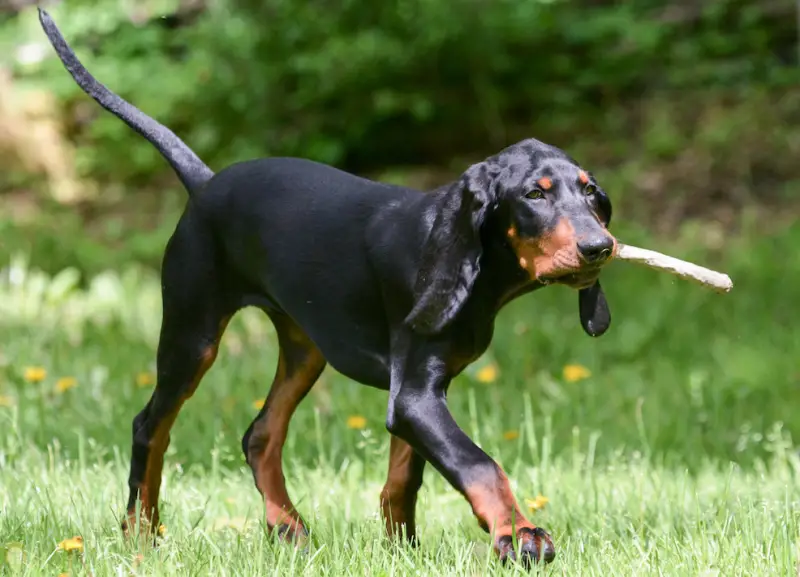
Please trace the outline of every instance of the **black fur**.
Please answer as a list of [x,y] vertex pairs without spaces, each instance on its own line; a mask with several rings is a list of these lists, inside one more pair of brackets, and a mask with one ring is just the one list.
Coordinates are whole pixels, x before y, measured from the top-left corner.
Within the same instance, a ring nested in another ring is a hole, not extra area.
[[[506,556],[510,533],[501,523],[516,505],[501,469],[457,425],[448,411],[445,394],[452,379],[489,347],[496,315],[507,302],[554,282],[580,289],[580,316],[585,332],[597,336],[607,329],[610,316],[598,279],[606,252],[590,255],[587,248],[609,244],[610,201],[594,179],[582,184],[580,166],[560,149],[530,138],[474,165],[453,183],[429,193],[367,180],[317,162],[293,158],[258,159],[234,164],[214,175],[177,136],[96,81],[82,66],[48,15],[40,10],[40,20],[57,53],[76,82],[101,105],[150,141],[166,157],[191,195],[165,251],[162,272],[164,314],[158,350],[158,380],[152,398],[134,420],[129,509],[145,494],[152,518],[157,520],[158,482],[170,425],[212,361],[228,318],[247,305],[263,309],[275,324],[281,348],[281,366],[267,404],[246,433],[242,444],[258,484],[264,466],[275,468],[270,479],[280,478],[280,461],[260,461],[281,428],[270,430],[270,419],[288,418],[326,364],[359,383],[389,391],[386,427],[470,499],[483,528],[500,522],[494,548]],[[575,236],[559,239],[563,249],[579,255],[569,267],[530,272],[514,243],[552,242],[560,226]],[[523,555],[552,560],[553,550],[545,533],[517,515],[525,531]],[[492,493],[486,503],[506,503],[486,513],[477,495]],[[395,486],[416,492],[419,482],[395,479]],[[268,503],[275,503],[269,484],[258,486]],[[269,526],[290,527],[268,516]],[[413,495],[404,495],[404,502],[414,503]]]

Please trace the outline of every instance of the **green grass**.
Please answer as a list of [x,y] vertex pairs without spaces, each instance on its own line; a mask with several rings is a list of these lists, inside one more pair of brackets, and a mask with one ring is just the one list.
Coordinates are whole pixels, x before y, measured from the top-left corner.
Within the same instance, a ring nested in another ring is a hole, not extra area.
[[[31,450],[0,473],[4,514],[0,521],[0,535],[13,552],[24,551],[25,563],[16,575],[54,575],[67,570],[71,558],[74,575],[231,575],[456,575],[523,574],[521,567],[502,568],[494,559],[464,500],[435,474],[428,473],[419,504],[421,548],[394,546],[384,536],[377,504],[388,447],[382,438],[376,441],[366,463],[357,451],[341,465],[324,462],[308,468],[295,458],[303,449],[295,446],[287,455],[287,478],[290,490],[312,526],[312,544],[306,556],[272,539],[265,531],[258,498],[247,469],[223,467],[217,458],[223,447],[210,447],[207,467],[183,469],[172,457],[165,473],[163,517],[168,533],[156,551],[121,539],[117,519],[125,500],[126,461],[110,457],[100,443],[86,441],[72,460],[56,447],[47,452]],[[517,494],[531,497],[542,491],[551,499],[546,508],[532,518],[552,532],[560,551],[548,574],[570,575],[794,575],[796,558],[800,488],[793,477],[798,463],[791,459],[772,463],[769,470],[745,472],[736,467],[703,466],[695,476],[676,468],[664,468],[639,460],[623,460],[606,467],[591,463],[591,454],[532,465],[524,463],[529,454],[525,446],[513,471]],[[57,551],[58,541],[77,535],[84,536],[84,556]]]
[[[687,230],[669,245],[669,252],[731,273],[735,291],[724,296],[630,265],[612,264],[603,276],[614,319],[610,332],[599,340],[586,337],[579,328],[576,294],[557,286],[513,303],[500,316],[492,348],[454,383],[448,399],[460,425],[507,469],[519,499],[545,494],[551,502],[533,518],[552,531],[559,553],[549,572],[560,574],[792,575],[795,571],[800,489],[793,438],[800,428],[800,374],[795,287],[800,286],[800,260],[788,258],[800,241],[796,226],[761,237],[748,232],[727,241],[725,250],[714,249],[707,230]],[[291,575],[480,575],[500,571],[465,501],[429,469],[419,507],[420,551],[392,547],[384,538],[378,515],[378,494],[386,470],[388,437],[384,427],[386,394],[359,386],[328,369],[295,415],[284,455],[291,494],[312,526],[314,545],[305,557],[265,535],[258,497],[240,451],[240,439],[271,383],[277,354],[273,329],[259,311],[247,310],[235,318],[225,336],[220,357],[178,419],[167,455],[162,516],[169,535],[156,551],[146,550],[134,570],[137,547],[122,540],[117,519],[125,506],[131,420],[148,399],[152,386],[137,386],[137,375],[153,372],[161,306],[157,277],[145,270],[127,266],[81,283],[70,270],[51,278],[14,259],[0,280],[0,541],[12,563],[2,566],[1,574],[56,575],[73,559],[72,574]],[[85,537],[83,558],[56,551],[56,543],[75,534]],[[666,251],[665,246],[630,228],[618,234],[628,242]],[[575,383],[563,377],[564,365],[582,364],[592,375]],[[26,367],[42,367],[48,375],[39,383],[24,379]],[[347,429],[346,418],[357,413],[368,420],[365,430]],[[251,519],[242,531],[221,527],[225,519]],[[479,372],[488,365],[497,368],[494,382],[482,383]],[[57,380],[74,377],[76,387],[58,393]]]

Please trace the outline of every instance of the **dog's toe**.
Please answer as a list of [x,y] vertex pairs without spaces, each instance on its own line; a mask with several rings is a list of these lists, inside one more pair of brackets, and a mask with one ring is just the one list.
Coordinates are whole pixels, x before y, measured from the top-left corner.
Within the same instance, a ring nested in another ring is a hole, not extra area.
[[284,523],[275,528],[275,534],[281,539],[287,542],[293,543],[299,550],[307,551],[308,547],[308,540],[309,534],[307,529],[301,524],[292,525]]
[[549,534],[543,529],[537,528],[523,528],[518,531],[517,536],[518,551],[514,550],[512,536],[508,535],[501,536],[496,541],[495,548],[501,562],[513,561],[518,559],[528,569],[535,563],[542,561],[549,563],[555,559],[555,549]]

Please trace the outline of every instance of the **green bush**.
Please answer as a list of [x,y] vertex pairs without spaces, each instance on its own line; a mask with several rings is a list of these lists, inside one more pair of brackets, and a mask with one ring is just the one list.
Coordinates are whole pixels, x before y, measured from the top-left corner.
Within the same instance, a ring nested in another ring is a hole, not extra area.
[[[288,0],[211,0],[201,15],[181,26],[159,17],[177,12],[178,1],[142,1],[136,13],[151,18],[136,26],[124,4],[109,1],[75,1],[53,8],[55,18],[90,69],[110,87],[175,129],[214,166],[258,155],[301,155],[363,171],[394,164],[448,162],[457,154],[485,154],[526,135],[570,135],[614,122],[609,113],[647,93],[667,93],[676,103],[689,98],[687,91],[714,88],[731,92],[756,84],[777,85],[793,77],[796,40],[792,7],[780,10],[735,0],[712,1],[696,12],[678,3],[648,0],[619,3],[583,0],[546,1],[404,0],[383,3],[365,0],[313,3]],[[110,115],[94,111],[95,121],[73,125],[72,137],[81,144],[81,168],[95,178],[133,183],[165,169],[155,152]],[[52,58],[36,77],[60,93],[71,110],[88,103]],[[36,16],[29,10],[18,17],[26,22]]]
[[[75,0],[50,7],[54,18],[89,69],[104,83],[177,132],[216,170],[231,162],[262,155],[300,155],[380,178],[408,181],[410,165],[422,165],[436,175],[425,186],[452,178],[470,162],[531,135],[562,147],[599,176],[614,200],[616,221],[637,221],[655,231],[673,233],[690,217],[717,219],[716,230],[733,231],[742,207],[793,209],[800,192],[800,143],[795,128],[800,120],[800,68],[796,65],[797,35],[791,3],[754,4],[736,0],[718,0],[693,7],[681,2],[643,0],[621,3],[593,0],[399,0],[389,3],[360,0],[309,3],[296,0],[219,0],[187,3],[176,0],[142,0],[134,9],[110,0]],[[0,212],[0,229],[9,252],[22,251],[51,273],[69,265],[94,274],[113,263],[136,261],[158,266],[163,245],[186,198],[166,164],[152,146],[84,95],[63,69],[42,34],[33,8],[0,25],[0,46],[32,40],[43,45],[49,58],[39,65],[17,66],[17,83],[38,85],[56,94],[81,176],[100,184],[100,194],[85,211],[41,202],[39,217],[27,225],[9,221]],[[9,172],[0,175],[0,191],[20,189],[22,181]]]

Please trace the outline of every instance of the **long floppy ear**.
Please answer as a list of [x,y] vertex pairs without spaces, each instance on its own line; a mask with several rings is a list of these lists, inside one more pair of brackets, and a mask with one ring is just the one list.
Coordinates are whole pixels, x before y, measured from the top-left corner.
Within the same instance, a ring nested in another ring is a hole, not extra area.
[[591,287],[579,290],[579,311],[581,324],[584,330],[589,336],[598,337],[602,335],[608,330],[611,320],[610,310],[601,286],[598,279]]
[[493,199],[492,180],[486,162],[471,166],[455,184],[444,192],[438,204],[437,211],[430,233],[423,246],[420,263],[414,288],[414,306],[404,321],[419,333],[430,334],[439,332],[457,315],[468,298],[479,272],[482,249],[480,231]]
[[[596,337],[602,336],[609,328],[611,321],[610,308],[598,279],[591,287],[579,290],[579,311],[581,324],[584,330],[589,336]],[[606,228],[610,225],[612,210],[610,201],[606,194],[600,190],[597,198],[598,206],[598,215]]]

